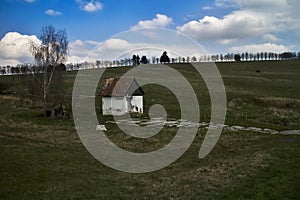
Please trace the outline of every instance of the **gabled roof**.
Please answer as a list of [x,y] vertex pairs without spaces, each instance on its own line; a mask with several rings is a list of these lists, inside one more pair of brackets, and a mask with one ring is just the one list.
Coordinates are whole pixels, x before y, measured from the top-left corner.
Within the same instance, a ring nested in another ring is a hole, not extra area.
[[100,90],[99,95],[105,97],[115,97],[134,96],[143,96],[145,93],[134,78],[127,77],[123,77],[121,78],[111,78],[106,80],[108,80],[105,86]]

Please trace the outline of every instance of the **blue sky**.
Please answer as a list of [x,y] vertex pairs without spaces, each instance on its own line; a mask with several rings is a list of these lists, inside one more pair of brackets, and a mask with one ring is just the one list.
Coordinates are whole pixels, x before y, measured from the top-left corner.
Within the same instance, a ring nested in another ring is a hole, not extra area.
[[[1,11],[0,15],[4,20],[1,25],[1,31],[0,35],[1,39],[8,31],[16,31],[25,34],[37,34],[41,27],[47,25],[53,25],[58,28],[65,28],[69,35],[70,40],[82,39],[83,40],[97,40],[100,35],[95,35],[95,32],[101,33],[101,39],[105,39],[112,35],[129,29],[141,20],[149,20],[155,17],[156,14],[163,14],[171,17],[175,20],[168,28],[176,28],[176,24],[179,25],[184,23],[186,18],[191,18],[191,15],[197,15],[201,16],[203,12],[202,7],[211,1],[190,1],[188,5],[185,1],[163,0],[153,0],[149,1],[133,0],[113,0],[99,1],[102,5],[102,9],[91,11],[85,11],[80,2],[75,0],[37,0],[30,3],[19,0],[1,0]],[[61,13],[56,16],[47,15],[44,11],[51,9]]]
[[135,28],[153,27],[166,28],[182,32],[196,40],[210,53],[271,51],[277,52],[288,51],[300,51],[299,39],[300,35],[299,13],[296,9],[300,7],[298,0],[193,0],[186,1],[177,0],[0,0],[0,16],[2,20],[0,28],[0,65],[13,64],[20,62],[31,62],[31,57],[26,48],[26,39],[37,41],[36,36],[44,25],[52,25],[59,29],[66,29],[70,43],[70,61],[79,62],[97,43],[105,40],[115,34]]

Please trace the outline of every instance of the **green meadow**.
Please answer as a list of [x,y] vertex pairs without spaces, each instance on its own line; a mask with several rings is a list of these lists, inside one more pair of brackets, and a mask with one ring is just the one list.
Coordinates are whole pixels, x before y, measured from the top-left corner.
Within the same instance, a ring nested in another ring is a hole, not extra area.
[[[167,167],[150,173],[134,174],[117,171],[106,166],[94,158],[85,148],[78,136],[72,119],[50,118],[43,117],[43,105],[30,94],[32,75],[14,75],[12,76],[0,76],[0,85],[3,89],[0,98],[0,199],[260,199],[300,199],[300,135],[269,134],[250,131],[240,131],[224,130],[214,149],[203,160],[197,157],[207,130],[199,127],[195,140],[182,157]],[[300,60],[284,61],[236,62],[216,63],[224,82],[227,98],[227,114],[225,124],[248,127],[266,128],[278,131],[293,130],[300,130]],[[137,139],[123,133],[116,124],[106,122],[114,119],[110,116],[101,116],[101,98],[96,95],[95,104],[99,121],[107,127],[107,136],[118,146],[131,152],[147,152],[159,149],[170,142],[178,129],[174,127],[164,127],[159,134],[147,139]],[[170,119],[180,119],[180,108],[174,94],[166,88],[158,85],[145,85],[144,108],[146,114],[134,117],[141,119],[148,118],[147,112],[153,104],[163,104]],[[182,74],[189,81],[197,96],[200,108],[200,122],[209,122],[211,113],[210,98],[204,81],[191,64],[168,64]],[[107,68],[98,85],[98,91],[103,84],[105,78],[120,76],[133,67]],[[72,88],[77,72],[64,72],[66,101],[71,102]]]

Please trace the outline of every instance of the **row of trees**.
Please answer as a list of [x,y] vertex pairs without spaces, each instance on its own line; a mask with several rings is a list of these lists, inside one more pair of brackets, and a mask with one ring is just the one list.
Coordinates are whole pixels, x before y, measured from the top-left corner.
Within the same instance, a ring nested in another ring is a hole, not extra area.
[[150,63],[152,64],[165,63],[180,63],[201,62],[217,62],[240,61],[253,61],[276,60],[291,60],[300,59],[300,52],[296,53],[297,52],[289,52],[279,53],[269,52],[251,53],[247,53],[249,52],[235,54],[233,53],[222,54],[208,55],[203,55],[198,57],[194,56],[180,57],[182,56],[169,58],[166,51],[159,57],[154,57],[148,58],[142,55],[141,60],[139,55],[133,55],[133,59],[127,58],[111,61],[108,66],[107,66],[107,62],[105,65],[101,65],[102,61],[96,61],[96,65],[98,68],[101,67],[122,66],[127,66]]
[[[110,60],[96,60],[96,62],[89,62],[77,63],[73,64],[71,63],[61,66],[65,71],[69,71],[82,69],[97,68],[102,68],[118,66],[132,66],[142,64],[147,64],[149,63],[153,64],[164,63],[178,63],[201,62],[216,62],[239,61],[254,61],[277,60],[293,60],[300,59],[300,52],[293,52],[275,53],[271,52],[249,53],[248,52],[235,54],[233,53],[224,54],[208,55],[198,56],[200,57],[193,56],[169,58],[164,52],[160,57],[154,57],[148,58],[145,56],[133,55],[132,58],[125,58],[118,60],[108,61]],[[43,72],[43,67],[30,64],[20,64],[16,66],[6,66],[0,67],[0,74],[4,75],[7,74],[34,74]]]
[[[9,65],[5,67],[1,67],[0,69],[0,73],[3,75],[8,74],[33,74],[42,73],[43,71],[43,67],[30,64],[19,64],[16,66],[9,66]],[[65,65],[62,63],[57,67],[64,71],[68,70],[67,69],[66,65]]]
[[111,66],[129,66],[142,63],[149,63],[153,64],[164,63],[179,63],[202,62],[219,62],[238,61],[236,60],[243,61],[253,61],[276,60],[291,60],[300,59],[300,52],[296,53],[297,52],[289,52],[279,53],[269,52],[251,53],[247,53],[249,52],[235,54],[233,53],[222,54],[208,55],[203,55],[198,57],[194,56],[180,57],[182,56],[169,58],[166,51],[159,57],[152,56],[151,59],[146,57],[147,56],[142,56],[142,59],[140,60],[138,55],[134,55],[132,59],[128,58],[112,61]]
[[254,54],[252,53],[244,52],[246,53],[236,54],[234,56],[234,60],[241,61],[251,61],[270,60],[285,60],[300,59],[300,52],[296,53],[297,52],[286,52],[282,53],[266,52],[262,52]]

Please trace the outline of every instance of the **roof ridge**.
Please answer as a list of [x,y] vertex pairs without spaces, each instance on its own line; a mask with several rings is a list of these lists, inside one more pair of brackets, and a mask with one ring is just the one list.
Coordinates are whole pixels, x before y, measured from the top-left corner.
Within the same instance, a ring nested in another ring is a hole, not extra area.
[[[116,77],[106,86],[102,87],[102,88],[99,93],[100,96],[126,96],[131,86],[135,83],[138,88],[134,88],[136,89],[141,88],[137,81],[134,77]],[[118,87],[115,86],[119,85],[118,86]],[[119,82],[120,81],[122,82]]]

